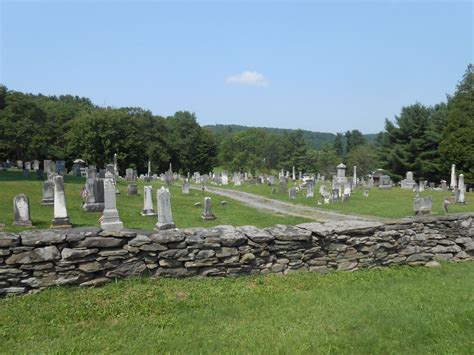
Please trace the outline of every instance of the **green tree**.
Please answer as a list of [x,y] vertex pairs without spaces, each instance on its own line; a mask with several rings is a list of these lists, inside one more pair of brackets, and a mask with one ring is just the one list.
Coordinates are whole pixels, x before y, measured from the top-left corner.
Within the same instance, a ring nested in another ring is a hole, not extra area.
[[352,166],[357,166],[357,174],[359,177],[367,175],[377,169],[379,164],[376,153],[373,147],[369,145],[358,145],[352,149],[349,153],[347,157],[347,163],[348,171],[352,171]]
[[452,98],[448,101],[447,114],[447,121],[442,135],[442,139],[440,145],[441,158],[443,163],[443,169],[446,177],[449,172],[449,166],[456,163],[457,171],[464,174],[466,183],[474,184],[474,66],[470,64],[465,73],[462,80],[458,85],[455,93]]
[[363,134],[358,130],[353,130],[351,131],[346,131],[345,135],[346,143],[346,152],[348,153],[352,151],[355,147],[366,144],[367,143],[365,138]]

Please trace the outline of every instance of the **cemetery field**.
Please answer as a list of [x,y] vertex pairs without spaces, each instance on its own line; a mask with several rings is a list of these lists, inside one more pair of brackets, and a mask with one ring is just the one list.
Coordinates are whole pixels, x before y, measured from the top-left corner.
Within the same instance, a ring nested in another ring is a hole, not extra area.
[[[306,189],[304,188],[297,192],[297,196],[296,200],[290,200],[288,194],[278,194],[278,184],[274,186],[276,193],[272,193],[272,187],[264,184],[260,185],[250,184],[245,183],[240,186],[234,186],[230,184],[226,186],[219,186],[219,188],[223,188],[250,193],[281,201],[305,205],[317,208],[351,214],[373,216],[385,218],[400,218],[414,215],[413,208],[413,200],[416,194],[411,190],[405,190],[398,187],[395,187],[390,190],[380,190],[376,187],[371,188],[368,197],[363,197],[363,188],[358,188],[354,190],[348,202],[342,202],[318,205],[317,200],[323,201],[319,194],[319,184],[316,185],[314,191],[314,198],[306,198]],[[433,199],[433,215],[443,215],[442,203],[444,198],[453,194],[449,191],[426,190],[419,195],[425,197],[431,196]],[[462,205],[449,204],[449,213],[461,213],[474,212],[474,193],[466,192],[465,196],[466,204]],[[298,183],[289,182],[287,187],[298,186]]]
[[2,353],[22,353],[26,352],[69,353],[278,353],[413,354],[442,353],[471,354],[474,347],[474,262],[442,264],[442,268],[404,267],[364,270],[352,273],[342,272],[322,276],[314,273],[305,273],[234,278],[178,279],[137,279],[118,281],[97,289],[52,288],[35,295],[0,299],[0,336]]
[[[225,224],[240,225],[254,225],[260,227],[272,226],[276,224],[296,224],[309,221],[304,218],[265,213],[246,206],[238,202],[205,192],[190,189],[190,195],[182,195],[180,186],[170,186],[173,218],[178,228],[193,227],[208,227]],[[13,220],[13,199],[16,194],[24,193],[29,197],[31,218],[35,227],[39,229],[45,229],[50,227],[53,216],[53,206],[41,206],[43,181],[37,179],[35,173],[31,173],[29,178],[23,178],[21,171],[11,170],[7,171],[0,171],[0,223],[7,225],[2,231],[19,231],[26,228],[12,226]],[[157,220],[157,216],[143,217],[140,213],[143,208],[143,190],[144,182],[138,181],[139,196],[127,196],[127,184],[125,180],[119,180],[118,187],[121,193],[117,195],[117,206],[120,216],[125,228],[138,228],[152,230]],[[83,212],[82,207],[82,198],[80,194],[85,182],[85,178],[65,176],[65,190],[69,217],[74,227],[99,226],[99,219],[102,213]],[[202,221],[201,214],[204,207],[194,207],[195,203],[199,202],[203,205],[204,196],[212,196],[213,211],[217,218],[213,221]],[[161,182],[154,181],[150,183],[153,187],[153,204],[156,212],[156,191],[162,186]],[[227,201],[227,205],[220,205],[223,200]]]

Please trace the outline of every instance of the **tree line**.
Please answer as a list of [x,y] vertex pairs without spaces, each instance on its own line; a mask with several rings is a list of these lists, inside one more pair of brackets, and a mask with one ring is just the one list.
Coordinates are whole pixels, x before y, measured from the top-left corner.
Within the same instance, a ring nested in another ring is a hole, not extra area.
[[164,117],[153,115],[150,111],[134,107],[116,108],[95,106],[89,99],[67,95],[59,97],[27,94],[10,90],[0,85],[0,160],[53,159],[63,159],[69,162],[80,157],[91,164],[102,166],[111,161],[114,153],[118,155],[119,168],[135,167],[141,172],[146,171],[148,159],[152,162],[153,171],[165,171],[171,162],[174,170],[184,174],[196,171],[207,173],[218,165],[229,171],[269,172],[275,170],[291,171],[294,165],[297,170],[329,176],[340,162],[344,162],[348,167],[357,166],[359,176],[365,175],[381,167],[396,180],[402,179],[407,171],[413,171],[416,177],[438,182],[442,179],[449,180],[450,164],[456,164],[458,173],[464,173],[466,183],[474,184],[474,67],[469,65],[454,94],[445,101],[433,106],[428,106],[418,103],[404,107],[393,121],[386,119],[384,131],[378,134],[374,142],[369,141],[358,129],[337,134],[334,141],[324,143],[317,150],[305,131],[297,130],[275,131],[257,128],[231,131],[222,129],[214,133],[198,125],[194,114],[187,112],[177,112],[172,116]]
[[117,153],[119,169],[123,172],[127,167],[135,167],[140,173],[146,171],[150,159],[153,171],[165,171],[171,162],[174,171],[180,171],[185,174],[196,171],[209,172],[216,165],[217,145],[213,135],[198,124],[195,115],[188,112],[176,112],[173,116],[165,117],[153,115],[150,111],[135,107],[115,108],[110,107],[102,108],[95,105],[88,99],[70,95],[58,96],[33,95],[9,90],[4,86],[0,86],[0,161],[12,160],[55,159],[65,160],[70,168],[73,160],[80,158],[91,164],[101,167],[113,161],[113,155]]

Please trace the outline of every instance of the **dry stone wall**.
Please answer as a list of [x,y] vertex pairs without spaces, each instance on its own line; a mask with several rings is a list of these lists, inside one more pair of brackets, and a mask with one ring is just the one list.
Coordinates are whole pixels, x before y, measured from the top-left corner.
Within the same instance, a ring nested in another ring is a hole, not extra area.
[[320,223],[307,223],[294,226],[278,225],[268,228],[220,226],[213,228],[195,228],[160,231],[123,230],[119,232],[105,231],[98,228],[77,228],[65,230],[32,230],[19,233],[0,233],[0,296],[15,294],[33,293],[44,288],[59,285],[97,286],[116,278],[143,275],[159,277],[231,276],[312,271],[320,273],[395,265],[423,265],[434,260],[474,260],[474,214],[442,217],[425,217],[401,220],[387,223],[352,221]]

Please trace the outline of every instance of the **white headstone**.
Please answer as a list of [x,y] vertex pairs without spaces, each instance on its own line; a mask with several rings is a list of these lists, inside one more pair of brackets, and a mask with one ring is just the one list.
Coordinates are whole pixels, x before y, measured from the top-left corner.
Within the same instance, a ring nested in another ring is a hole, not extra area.
[[451,189],[455,189],[457,186],[458,185],[456,180],[455,165],[456,164],[452,164],[451,169],[451,176],[450,187]]
[[144,186],[144,207],[142,213],[141,211],[142,216],[156,216],[156,213],[153,208],[152,195],[152,186]]
[[216,218],[212,212],[212,210],[211,197],[205,197],[204,200],[204,209],[202,214],[201,217],[204,220],[215,220]]
[[101,228],[105,230],[119,230],[123,229],[123,223],[120,221],[118,211],[116,207],[116,189],[114,181],[114,175],[109,171],[105,172],[104,187],[104,191],[105,207],[103,213],[101,221]]
[[464,175],[462,174],[459,175],[458,186],[458,191],[459,189],[458,195],[456,200],[458,200],[455,202],[464,204],[465,202],[465,192]]
[[14,220],[13,224],[19,226],[32,226],[32,222],[30,218],[29,200],[27,196],[23,194],[20,194],[15,196],[13,200],[14,212]]
[[158,217],[158,221],[155,225],[155,229],[159,230],[172,229],[176,227],[172,219],[171,202],[169,189],[162,187],[157,192],[157,203]]
[[53,176],[54,190],[54,216],[51,227],[54,228],[66,228],[71,227],[71,223],[68,216],[67,210],[63,176],[59,175]]

